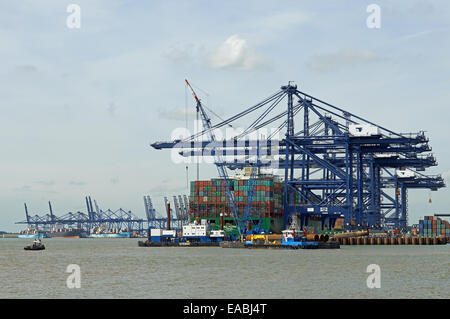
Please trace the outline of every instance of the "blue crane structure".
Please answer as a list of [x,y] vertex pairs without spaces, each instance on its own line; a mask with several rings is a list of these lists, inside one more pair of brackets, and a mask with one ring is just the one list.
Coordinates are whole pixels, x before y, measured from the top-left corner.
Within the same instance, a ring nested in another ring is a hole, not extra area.
[[[257,234],[260,232],[261,228],[262,220],[259,215],[256,207],[253,207],[254,199],[255,179],[259,176],[260,172],[259,165],[260,167],[259,148],[259,144],[257,147],[256,162],[250,166],[251,170],[250,177],[248,181],[248,199],[244,207],[243,212],[243,216],[242,221],[238,221],[238,225],[241,229],[242,234],[252,233]],[[255,220],[258,222],[254,225]]]
[[[211,124],[211,120],[207,114],[203,105],[187,79],[184,81],[191,91],[194,98],[196,102],[196,108],[197,114],[201,115],[203,125],[206,129],[208,136],[212,143],[215,160],[216,163],[220,163],[223,162],[222,157],[219,152],[215,152],[216,138]],[[242,231],[243,231],[241,216],[239,216],[239,213],[234,195],[231,191],[231,186],[229,181],[228,174],[226,167],[222,165],[216,165],[219,175],[225,182],[225,186],[227,197],[227,201],[231,209],[232,214],[236,224],[237,229],[241,238],[244,235]]]
[[100,209],[95,200],[93,205],[92,200],[90,196],[86,196],[85,199],[87,209],[87,213],[78,211],[76,212],[70,212],[62,216],[57,216],[53,214],[51,203],[49,201],[49,213],[42,215],[30,215],[26,203],[24,204],[25,208],[26,220],[15,223],[18,224],[26,224],[30,226],[32,225],[37,229],[45,231],[50,231],[56,223],[58,223],[70,228],[83,228],[89,233],[95,228],[101,226],[105,226],[109,229],[125,229],[139,233],[141,233],[146,229],[144,226],[144,220],[134,215],[131,211],[127,211],[121,208],[114,211],[110,209],[104,211]]
[[[446,186],[441,175],[427,175],[423,173],[426,169],[438,165],[424,132],[414,133],[397,133],[301,91],[290,81],[278,91],[262,101],[227,119],[213,125],[198,97],[194,94],[197,111],[201,113],[204,126],[201,131],[183,139],[165,142],[156,142],[150,145],[156,149],[179,148],[181,156],[213,156],[221,178],[228,179],[227,169],[243,168],[253,165],[251,158],[261,146],[266,159],[260,167],[269,167],[284,171],[283,218],[286,229],[293,215],[299,216],[301,227],[307,224],[309,215],[318,215],[322,216],[322,227],[333,227],[336,219],[343,216],[346,229],[379,228],[392,227],[405,230],[407,226],[408,212],[408,189],[428,189],[434,191]],[[213,132],[221,128],[232,126],[238,120],[251,124],[237,134],[222,140],[216,139]],[[238,221],[238,214],[233,195],[227,187],[227,195],[234,217]],[[253,133],[264,128],[271,128],[271,132],[265,139],[253,138]],[[294,201],[294,195],[301,197],[301,201]],[[277,113],[277,106],[285,104]],[[199,140],[206,135],[208,140]]]
[[[173,195],[176,218],[173,215],[173,210],[170,206],[170,218],[171,228],[174,229],[181,230],[183,225],[187,224],[189,219],[188,218],[189,207],[188,202],[186,195],[178,195],[178,197]],[[164,215],[157,213],[153,205],[150,195],[146,195],[144,198],[144,203],[147,219],[148,225],[147,229],[164,229],[168,228],[168,224],[169,222],[167,217],[161,217]],[[169,201],[166,196],[164,198],[164,202],[166,210],[168,205]]]
[[[57,223],[65,226],[69,228],[80,228],[84,229],[89,233],[98,227],[105,227],[108,229],[124,229],[141,234],[149,228],[167,228],[168,222],[167,217],[161,217],[156,213],[149,195],[144,196],[144,206],[146,214],[146,220],[138,217],[131,212],[120,208],[117,210],[106,209],[105,211],[99,208],[96,200],[92,200],[90,196],[85,197],[87,213],[79,211],[75,212],[70,212],[61,216],[54,215],[51,203],[49,200],[49,212],[41,215],[36,214],[32,216],[28,211],[27,203],[24,203],[26,219],[22,221],[16,222],[16,224],[24,224],[34,227],[43,231],[50,231]],[[171,217],[173,227],[179,229],[187,223],[189,209],[186,194],[183,199],[180,194],[177,201],[174,195],[176,218]],[[165,198],[166,206],[169,201]]]

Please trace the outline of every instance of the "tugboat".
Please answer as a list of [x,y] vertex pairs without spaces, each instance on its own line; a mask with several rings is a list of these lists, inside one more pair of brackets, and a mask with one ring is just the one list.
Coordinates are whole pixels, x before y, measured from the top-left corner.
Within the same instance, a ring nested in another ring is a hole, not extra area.
[[34,244],[24,247],[24,250],[43,250],[45,249],[45,245],[40,242],[42,241],[38,238],[36,238],[33,243]]

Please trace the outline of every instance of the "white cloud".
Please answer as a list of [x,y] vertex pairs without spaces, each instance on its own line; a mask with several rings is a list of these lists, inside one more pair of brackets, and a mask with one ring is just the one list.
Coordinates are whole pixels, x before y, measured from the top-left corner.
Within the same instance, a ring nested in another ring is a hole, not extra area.
[[445,180],[450,181],[450,170],[442,173],[442,178]]
[[209,67],[217,69],[224,68],[232,68],[240,70],[252,70],[267,66],[263,57],[249,46],[246,40],[241,38],[237,35],[233,35],[228,38],[209,56],[208,63]]
[[183,107],[172,109],[160,109],[158,112],[159,118],[164,119],[181,121],[185,121],[187,116],[188,121],[194,119],[196,115],[196,111],[194,107],[191,106],[187,108]]
[[39,180],[41,181],[37,181],[34,183],[46,186],[51,186],[55,185],[55,181],[51,180]]
[[17,71],[25,73],[37,72],[37,70],[38,70],[36,66],[28,64],[24,64],[26,65],[18,65],[16,68]]
[[412,34],[406,35],[400,38],[403,39],[409,39],[419,37],[423,35],[424,35],[428,34],[432,32],[432,30],[427,30],[429,31],[423,31]]
[[176,42],[178,43],[173,43],[163,52],[163,56],[168,59],[176,63],[186,63],[192,60],[196,57],[201,55],[204,50],[203,45],[198,45],[190,42],[188,43],[184,43]]
[[107,108],[107,111],[111,117],[115,117],[116,111],[117,111],[117,107],[112,101]]
[[20,187],[15,188],[16,191],[25,191],[27,192],[32,190],[32,187],[29,185],[23,185]]
[[290,28],[296,25],[303,24],[309,20],[308,16],[302,12],[284,12],[278,13],[273,15],[262,18],[255,23],[256,26],[260,28],[277,30],[277,31],[281,30],[285,30]]
[[376,62],[384,59],[378,55],[378,54],[370,50],[362,49],[342,49],[335,53],[322,55],[318,55],[312,56],[307,64],[308,67],[314,70],[319,71],[329,71],[337,69],[344,67],[353,66],[357,64],[362,64]]
[[69,185],[74,186],[81,186],[86,185],[86,182],[78,181],[69,181]]
[[447,33],[449,29],[448,27],[444,27],[440,28],[435,28],[428,30],[421,31],[410,34],[405,35],[399,38],[399,40],[406,40],[413,39],[434,33],[439,32],[445,32]]

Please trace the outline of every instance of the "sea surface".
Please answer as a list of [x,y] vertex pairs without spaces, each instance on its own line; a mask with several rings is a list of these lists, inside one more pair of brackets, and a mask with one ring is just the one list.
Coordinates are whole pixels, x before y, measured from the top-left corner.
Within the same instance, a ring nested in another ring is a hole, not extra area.
[[[222,298],[228,299],[255,298],[334,298],[450,298],[450,245],[424,246],[343,246],[339,249],[323,250],[230,249],[206,247],[191,248],[187,247],[138,247],[138,239],[44,239],[45,251],[26,251],[22,248],[31,243],[31,239],[0,239],[0,298],[179,298],[183,299]],[[367,273],[367,266],[374,263],[380,267],[380,288],[368,288],[367,279],[372,273]],[[67,279],[75,274],[65,271],[71,263],[80,266],[80,288],[68,288]]]

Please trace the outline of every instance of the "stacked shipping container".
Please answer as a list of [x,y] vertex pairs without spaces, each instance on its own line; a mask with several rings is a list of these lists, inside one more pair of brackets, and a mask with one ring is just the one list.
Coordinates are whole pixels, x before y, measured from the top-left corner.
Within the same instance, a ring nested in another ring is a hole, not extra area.
[[[280,181],[276,176],[266,175],[253,180],[245,179],[229,179],[229,189],[233,193],[238,212],[238,218],[242,218],[247,204],[249,201],[250,216],[256,225],[261,218],[262,222],[261,228],[274,233],[280,233],[283,226],[283,199],[284,183]],[[232,212],[227,194],[226,181],[219,179],[212,179],[209,181],[192,181],[190,185],[190,194],[189,203],[191,220],[197,217],[201,219],[209,219],[211,223],[215,224],[212,229],[217,225],[221,213],[223,213],[225,225],[234,225],[234,217]],[[298,193],[292,193],[292,203],[295,205],[306,205]],[[310,225],[313,224],[314,217],[310,216]],[[320,217],[317,223],[321,225]]]
[[[273,178],[262,178],[251,181],[247,180],[229,180],[230,184],[230,190],[233,194],[241,218],[248,200],[250,202],[249,206],[250,208],[251,216],[269,218],[282,218],[283,214],[283,183],[275,181]],[[203,218],[218,218],[221,212],[226,217],[233,217],[228,200],[225,180],[213,179],[209,181],[199,181],[191,182],[190,189],[190,218],[198,217]],[[253,193],[251,197],[249,195],[252,189]],[[294,200],[299,201],[298,195]]]
[[425,216],[423,220],[419,220],[419,235],[425,237],[437,237],[441,236],[450,237],[450,223],[437,217],[431,216]]

